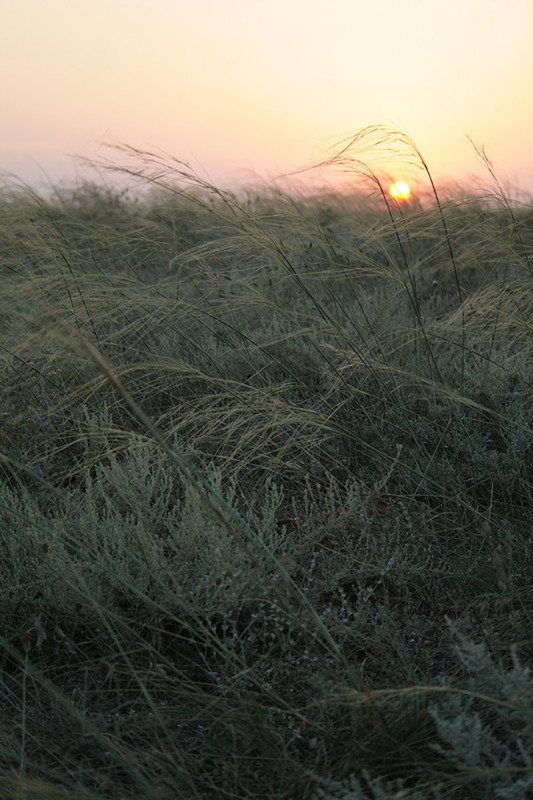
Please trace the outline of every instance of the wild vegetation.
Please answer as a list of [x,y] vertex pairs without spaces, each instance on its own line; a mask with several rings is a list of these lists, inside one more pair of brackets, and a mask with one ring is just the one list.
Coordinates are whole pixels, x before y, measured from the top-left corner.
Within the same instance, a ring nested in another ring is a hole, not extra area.
[[347,147],[334,161],[366,178],[353,193],[301,193],[264,186],[230,194],[204,182],[181,163],[125,148],[126,189],[101,181],[41,194],[10,180],[0,193],[0,621],[0,798],[91,800],[243,798],[338,800],[525,798],[533,792],[532,414],[533,410],[533,205],[508,199],[487,161],[491,191],[440,194],[415,147],[408,154],[421,168],[430,192],[402,204],[387,198],[383,182]]

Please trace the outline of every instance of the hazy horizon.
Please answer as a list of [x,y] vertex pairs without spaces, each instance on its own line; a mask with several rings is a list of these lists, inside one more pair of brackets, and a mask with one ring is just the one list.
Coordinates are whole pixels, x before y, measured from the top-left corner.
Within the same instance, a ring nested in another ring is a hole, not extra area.
[[[258,2],[204,0],[151,3],[95,0],[89,7],[53,0],[45,5],[33,0],[5,8],[1,37],[5,68],[0,85],[3,108],[7,109],[0,144],[0,170],[33,185],[75,180],[76,175],[91,175],[72,156],[92,159],[113,157],[101,143],[116,143],[166,153],[185,162],[214,183],[234,186],[294,171],[326,158],[330,147],[368,125],[383,124],[405,131],[416,143],[436,179],[462,183],[489,178],[468,138],[487,151],[499,180],[522,192],[533,193],[533,110],[528,100],[533,82],[533,53],[528,42],[533,31],[533,8],[528,0],[451,0],[445,7],[414,0],[400,5],[387,0],[377,5],[336,0],[327,4],[313,0]],[[374,168],[396,179],[424,179],[416,169],[407,175],[405,160],[384,151],[375,154]],[[323,172],[319,177],[334,183],[338,177]]]

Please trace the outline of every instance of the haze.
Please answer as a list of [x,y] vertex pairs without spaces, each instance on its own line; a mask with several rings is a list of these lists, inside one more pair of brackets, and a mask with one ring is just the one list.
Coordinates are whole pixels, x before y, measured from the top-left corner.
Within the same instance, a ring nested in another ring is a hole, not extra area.
[[[372,124],[388,124],[406,131],[415,141],[435,175],[461,180],[483,172],[466,134],[487,150],[500,179],[533,192],[533,106],[530,99],[533,85],[533,5],[530,0],[449,0],[440,4],[421,0],[362,2],[351,0],[150,0],[93,0],[90,4],[53,0],[2,1],[3,23],[0,38],[3,64],[0,91],[3,119],[0,144],[0,168],[30,182],[73,178],[79,168],[69,153],[98,158],[104,141],[167,152],[188,162],[216,182],[246,181],[252,173],[267,179],[321,159],[332,144],[359,129]],[[396,179],[404,178],[402,163],[388,156],[382,165]]]

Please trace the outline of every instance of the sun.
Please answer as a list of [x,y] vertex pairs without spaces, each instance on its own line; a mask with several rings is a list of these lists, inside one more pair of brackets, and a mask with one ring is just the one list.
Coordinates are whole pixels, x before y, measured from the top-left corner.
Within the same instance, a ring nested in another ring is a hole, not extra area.
[[397,181],[391,185],[389,189],[389,193],[391,197],[399,201],[406,200],[409,198],[411,191],[409,184],[403,181]]

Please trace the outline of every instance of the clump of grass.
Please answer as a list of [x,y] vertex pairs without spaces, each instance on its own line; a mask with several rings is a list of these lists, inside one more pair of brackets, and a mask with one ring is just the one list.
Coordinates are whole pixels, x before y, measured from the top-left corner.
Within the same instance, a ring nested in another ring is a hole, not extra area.
[[[496,183],[493,193],[443,195],[410,139],[378,128],[363,132],[336,153],[334,161],[370,182],[375,194],[299,194],[261,186],[234,194],[209,185],[182,163],[123,147],[117,169],[134,181],[128,191],[93,185],[59,189],[48,197],[9,185],[2,191],[0,240],[3,276],[0,423],[0,556],[1,667],[0,797],[128,798],[141,797],[488,798],[523,797],[531,790],[531,486],[531,205],[511,203]],[[428,180],[429,200],[398,207],[384,193],[384,179],[356,151],[363,144],[401,148]]]

